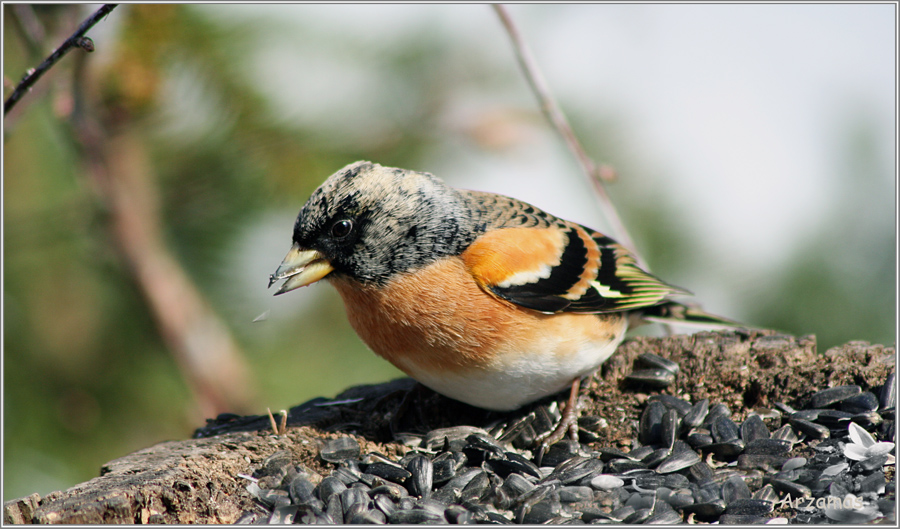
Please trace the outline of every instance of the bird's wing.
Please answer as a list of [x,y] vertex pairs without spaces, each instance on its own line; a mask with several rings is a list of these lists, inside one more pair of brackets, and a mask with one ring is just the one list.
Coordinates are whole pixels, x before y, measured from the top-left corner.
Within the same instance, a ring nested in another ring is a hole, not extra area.
[[514,215],[503,219],[503,225],[486,231],[471,244],[462,255],[468,269],[480,286],[492,295],[523,307],[547,313],[559,312],[602,313],[625,311],[657,305],[671,295],[687,292],[666,283],[639,268],[634,258],[624,247],[602,234],[538,211],[542,221],[528,227],[514,227],[521,224]]

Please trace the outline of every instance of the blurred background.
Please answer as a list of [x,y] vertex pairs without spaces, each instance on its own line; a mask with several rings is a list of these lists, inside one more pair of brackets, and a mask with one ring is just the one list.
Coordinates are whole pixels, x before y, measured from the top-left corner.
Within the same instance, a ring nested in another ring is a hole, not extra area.
[[[72,51],[5,117],[3,151],[3,500],[62,489],[96,476],[102,463],[163,440],[184,438],[218,412],[266,413],[337,393],[353,384],[382,382],[402,374],[367,350],[347,323],[339,297],[325,282],[275,299],[266,282],[289,247],[293,218],[310,193],[332,172],[359,159],[435,173],[452,185],[509,194],[602,231],[609,228],[588,183],[557,134],[549,129],[516,62],[510,40],[488,5],[121,5],[90,32],[96,52]],[[579,138],[595,160],[615,166],[620,180],[607,187],[639,250],[656,274],[693,292],[706,309],[755,325],[817,336],[820,352],[852,339],[894,345],[896,318],[896,5],[516,5],[509,8]],[[3,5],[4,96],[99,5]]]

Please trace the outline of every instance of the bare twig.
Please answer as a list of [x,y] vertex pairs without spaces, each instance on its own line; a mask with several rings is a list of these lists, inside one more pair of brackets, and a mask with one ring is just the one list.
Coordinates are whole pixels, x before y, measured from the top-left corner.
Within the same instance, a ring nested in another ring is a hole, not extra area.
[[4,104],[4,115],[6,115],[33,85],[57,62],[74,47],[80,47],[89,51],[93,51],[93,44],[85,35],[97,22],[111,12],[118,4],[106,4],[93,14],[81,24],[76,32],[71,36],[37,67],[29,71]]
[[595,190],[600,201],[602,209],[610,224],[616,239],[633,253],[644,266],[643,262],[638,255],[634,244],[610,199],[602,182],[615,180],[615,172],[609,165],[597,165],[588,155],[575,135],[564,114],[554,99],[536,61],[505,6],[498,4],[492,4],[510,37],[520,65],[547,118],[560,134],[579,162]]

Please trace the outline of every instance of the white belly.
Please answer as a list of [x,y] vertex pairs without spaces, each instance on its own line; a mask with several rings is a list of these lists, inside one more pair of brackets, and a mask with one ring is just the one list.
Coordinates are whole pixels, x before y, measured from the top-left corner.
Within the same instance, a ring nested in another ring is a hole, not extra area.
[[623,325],[613,341],[583,343],[581,347],[564,355],[548,353],[553,349],[551,344],[535,343],[535,349],[517,354],[507,354],[489,368],[465,373],[434,373],[418,369],[414,366],[403,366],[404,370],[419,382],[441,394],[477,407],[500,411],[513,410],[538,399],[561,391],[570,385],[572,381],[593,371],[611,355],[624,337],[625,326]]

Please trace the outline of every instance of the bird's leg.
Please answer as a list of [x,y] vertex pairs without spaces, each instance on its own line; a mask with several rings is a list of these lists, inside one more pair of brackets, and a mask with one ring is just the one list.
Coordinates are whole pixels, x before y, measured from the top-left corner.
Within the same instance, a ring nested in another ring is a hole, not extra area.
[[580,378],[576,378],[572,383],[569,398],[563,410],[561,418],[555,429],[540,439],[539,455],[538,459],[540,460],[547,448],[564,438],[567,432],[573,440],[578,440],[577,409],[577,405],[580,386]]

